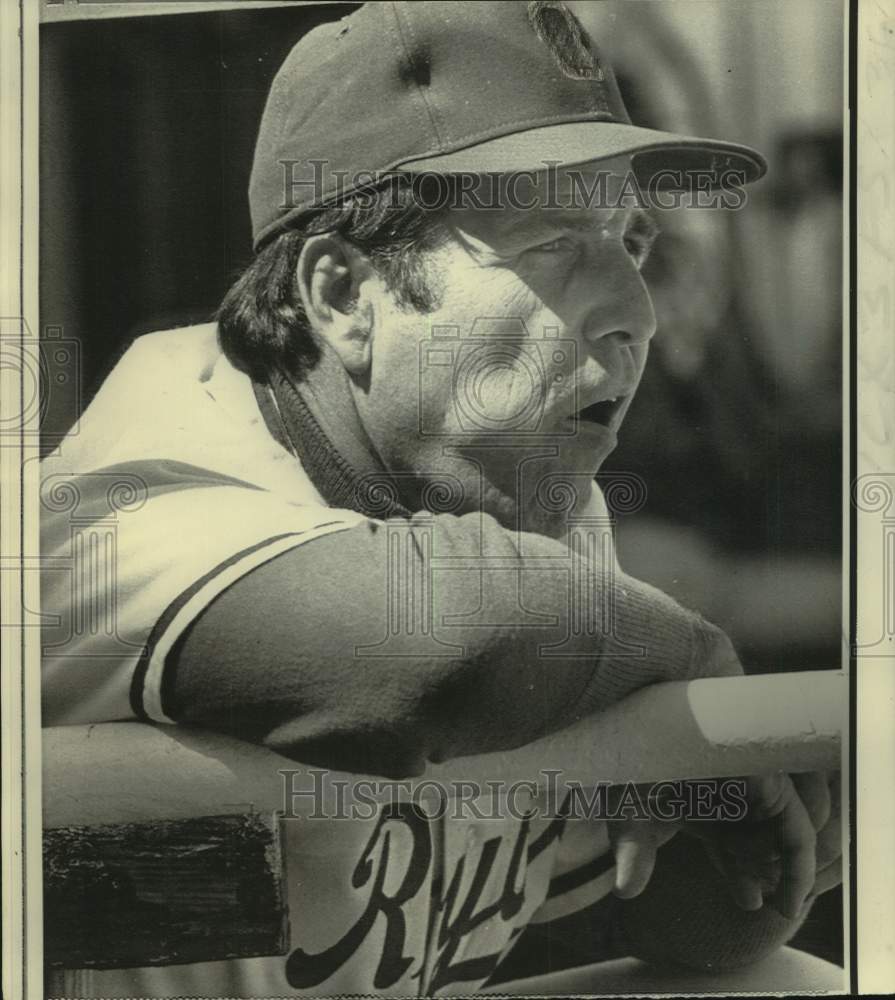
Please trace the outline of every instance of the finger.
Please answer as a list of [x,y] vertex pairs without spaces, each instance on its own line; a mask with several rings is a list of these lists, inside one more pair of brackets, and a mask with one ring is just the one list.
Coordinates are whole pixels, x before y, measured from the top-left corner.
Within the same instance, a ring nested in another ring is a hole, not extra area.
[[646,888],[655,867],[656,851],[650,844],[633,840],[621,840],[616,849],[616,876],[614,890],[615,895],[623,899],[635,898]]
[[808,813],[815,831],[819,831],[826,825],[830,818],[832,809],[830,789],[827,775],[823,772],[806,772],[792,775],[791,779]]
[[778,885],[779,873],[771,873],[771,877],[748,860],[734,852],[719,849],[717,844],[713,845],[706,843],[706,850],[713,865],[724,877],[728,889],[736,905],[747,911],[753,911],[763,908],[765,887],[769,892]]
[[781,815],[795,794],[795,789],[788,775],[782,771],[776,771],[767,774],[757,775],[748,779],[747,784],[748,813],[747,820],[755,822],[760,822]]
[[816,833],[810,816],[789,775],[782,770],[750,779],[750,818],[760,821],[773,820],[773,827],[779,836],[779,851],[783,861],[780,883],[772,898],[777,909],[788,919],[795,919],[799,914],[806,899],[814,885],[816,870]]
[[841,816],[835,814],[824,828],[817,834],[816,857],[817,867],[819,871],[826,867],[841,857],[843,833]]
[[828,891],[841,884],[843,871],[843,861],[840,856],[832,863],[818,873],[814,889],[814,895],[819,895]]
[[734,900],[739,907],[747,911],[755,911],[761,909],[764,901],[760,882],[755,877],[740,873],[735,875],[729,883]]
[[843,809],[843,795],[840,772],[836,772],[831,776],[829,784],[829,791],[831,802],[831,817],[822,832],[825,855],[829,853],[833,849],[837,855],[841,855],[847,813]]
[[831,775],[829,782],[829,791],[832,807],[834,811],[841,810],[842,793],[841,778],[840,772],[836,772]]
[[843,865],[842,859],[840,858],[826,868],[818,873],[815,886],[804,902],[801,916],[806,915],[816,900],[818,896],[831,890],[840,885],[842,881]]
[[780,884],[774,895],[774,901],[782,914],[789,919],[795,919],[799,914],[807,897],[813,888],[816,874],[816,834],[807,810],[793,788],[786,805],[779,817],[777,824],[780,833],[783,862]]
[[654,871],[658,846],[658,836],[647,823],[633,821],[623,825],[610,838],[613,842],[615,856],[616,870],[615,882],[613,890],[615,895],[623,899],[634,898],[645,890]]

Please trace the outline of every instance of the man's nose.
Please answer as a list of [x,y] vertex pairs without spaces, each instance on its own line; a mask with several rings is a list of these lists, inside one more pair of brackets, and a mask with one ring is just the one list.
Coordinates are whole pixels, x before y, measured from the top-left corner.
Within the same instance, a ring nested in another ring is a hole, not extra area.
[[595,342],[608,337],[623,345],[645,344],[656,332],[657,324],[651,298],[639,270],[630,258],[607,274],[606,270],[593,272],[588,280],[587,311],[583,325],[583,335],[588,342]]

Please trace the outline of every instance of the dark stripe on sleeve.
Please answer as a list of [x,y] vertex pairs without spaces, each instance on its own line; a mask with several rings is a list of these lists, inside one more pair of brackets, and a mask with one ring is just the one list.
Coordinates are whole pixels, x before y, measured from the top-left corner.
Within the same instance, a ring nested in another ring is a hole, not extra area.
[[[152,721],[143,707],[143,692],[146,675],[155,647],[181,609],[209,582],[222,572],[251,554],[263,548],[291,535],[299,536],[300,532],[286,532],[266,539],[234,554],[216,566],[197,580],[169,604],[152,629],[134,672],[130,690],[131,709],[137,717],[143,721]],[[160,695],[163,711],[170,692],[171,684],[168,675],[169,671],[166,663],[163,673]]]
[[603,875],[614,866],[614,854],[610,848],[606,852],[584,865],[563,874],[551,880],[546,898],[551,899],[571,891]]

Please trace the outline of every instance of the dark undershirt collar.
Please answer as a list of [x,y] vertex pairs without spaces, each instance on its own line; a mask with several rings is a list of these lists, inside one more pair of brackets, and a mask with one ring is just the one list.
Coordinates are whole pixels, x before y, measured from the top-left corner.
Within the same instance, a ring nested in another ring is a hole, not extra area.
[[382,464],[360,423],[346,379],[333,359],[324,356],[319,364],[300,382],[281,372],[273,373],[268,383],[252,382],[258,405],[270,433],[285,448],[297,457],[316,489],[330,506],[354,510],[374,518],[411,517],[411,510],[400,501],[397,485]]

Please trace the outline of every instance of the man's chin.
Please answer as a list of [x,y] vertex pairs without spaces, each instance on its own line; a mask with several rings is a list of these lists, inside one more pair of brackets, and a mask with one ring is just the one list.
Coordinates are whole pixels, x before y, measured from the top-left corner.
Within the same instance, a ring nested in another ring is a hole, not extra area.
[[582,435],[559,440],[555,437],[545,441],[495,449],[489,452],[478,441],[472,449],[464,442],[429,457],[429,467],[438,470],[434,478],[447,474],[462,484],[463,504],[455,513],[479,511],[493,517],[504,527],[558,538],[566,535],[569,520],[585,511],[592,497],[594,478],[605,458],[613,449],[616,439],[611,431],[603,435]]
[[482,510],[491,515],[504,527],[511,530],[524,531],[558,539],[567,536],[571,521],[589,509],[593,492],[593,474],[557,472],[545,477],[534,490],[518,498],[494,489],[486,490]]

